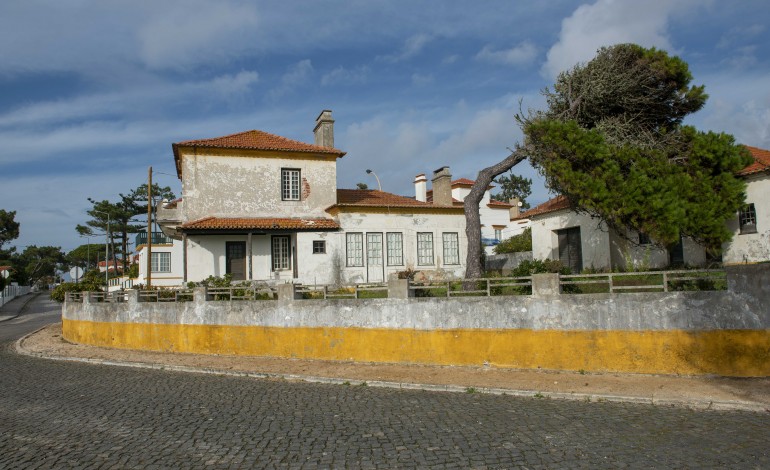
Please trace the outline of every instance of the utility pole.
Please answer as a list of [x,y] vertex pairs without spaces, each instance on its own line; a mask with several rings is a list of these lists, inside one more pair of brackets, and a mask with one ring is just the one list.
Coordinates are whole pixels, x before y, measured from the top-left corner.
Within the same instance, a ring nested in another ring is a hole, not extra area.
[[148,170],[148,178],[147,197],[148,201],[147,224],[147,274],[146,278],[147,282],[147,289],[151,288],[152,277],[151,273],[152,263],[151,261],[152,257],[152,167],[150,166]]

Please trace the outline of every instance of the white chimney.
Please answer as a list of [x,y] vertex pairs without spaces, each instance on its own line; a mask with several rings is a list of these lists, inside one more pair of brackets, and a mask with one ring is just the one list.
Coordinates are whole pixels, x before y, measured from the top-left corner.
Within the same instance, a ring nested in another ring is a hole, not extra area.
[[511,198],[508,203],[512,206],[509,211],[510,211],[510,219],[512,220],[519,217],[521,213],[521,208],[522,204],[519,198]]
[[316,119],[316,124],[314,130],[315,145],[331,148],[334,148],[334,121],[332,118],[332,110],[323,110]]
[[427,198],[426,193],[427,195],[427,179],[425,174],[417,174],[414,181],[415,189],[416,200],[422,202],[426,202]]

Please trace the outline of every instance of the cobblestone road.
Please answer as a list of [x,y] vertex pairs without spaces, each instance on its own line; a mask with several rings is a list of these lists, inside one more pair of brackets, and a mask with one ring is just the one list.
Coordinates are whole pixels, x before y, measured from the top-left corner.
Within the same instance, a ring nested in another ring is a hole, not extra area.
[[394,390],[352,385],[322,385],[65,363],[19,356],[9,351],[7,343],[0,352],[0,468],[300,468],[449,468],[584,468],[672,468],[693,467],[770,468],[770,413],[688,411],[684,409],[615,403],[592,403],[471,394]]

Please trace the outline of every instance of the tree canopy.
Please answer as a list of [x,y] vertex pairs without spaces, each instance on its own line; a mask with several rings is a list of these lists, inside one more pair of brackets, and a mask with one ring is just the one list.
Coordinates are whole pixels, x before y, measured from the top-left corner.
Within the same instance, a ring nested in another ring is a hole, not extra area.
[[531,190],[532,180],[513,173],[507,175],[502,175],[493,180],[499,185],[501,191],[491,196],[493,200],[508,202],[512,199],[518,198],[521,203],[521,209],[526,209],[530,208],[530,204],[525,199],[531,195]]
[[471,246],[480,240],[478,208],[484,188],[496,177],[527,158],[544,175],[548,188],[567,197],[575,209],[600,217],[623,234],[625,228],[640,230],[662,245],[676,243],[682,235],[690,236],[714,251],[732,236],[724,223],[743,205],[745,185],[734,174],[751,162],[746,148],[736,144],[733,137],[724,133],[702,132],[681,123],[686,116],[702,108],[707,98],[704,87],[691,85],[692,77],[686,62],[663,51],[630,44],[621,44],[599,49],[595,58],[560,74],[552,88],[542,90],[548,104],[544,110],[532,110],[516,117],[525,137],[505,160],[480,171],[475,184],[465,202],[467,235],[469,243],[466,277],[479,277],[482,272],[481,262]]
[[0,209],[0,250],[2,250],[5,244],[17,238],[18,238],[20,225],[19,222],[15,221],[15,211],[7,211],[3,209]]

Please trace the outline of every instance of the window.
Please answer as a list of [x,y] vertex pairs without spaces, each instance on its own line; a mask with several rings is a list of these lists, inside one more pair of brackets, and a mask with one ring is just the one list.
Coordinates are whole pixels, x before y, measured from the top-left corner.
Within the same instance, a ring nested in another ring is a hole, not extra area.
[[346,233],[346,266],[363,266],[363,233]]
[[433,234],[428,232],[417,233],[417,257],[418,265],[434,265],[433,256]]
[[322,254],[326,253],[325,243],[326,242],[322,240],[320,241],[313,241],[313,249],[312,253],[315,254]]
[[171,272],[170,265],[170,252],[151,252],[151,272]]
[[403,266],[403,237],[402,233],[389,232],[386,239],[387,245],[387,264],[390,266]]
[[367,233],[367,266],[382,266],[382,233],[378,233]]
[[645,233],[641,232],[639,232],[639,245],[649,245],[651,244],[651,240],[649,236]]
[[290,269],[291,254],[290,253],[290,240],[288,236],[272,236],[272,259],[273,271],[286,270]]
[[749,203],[740,210],[739,215],[740,233],[743,234],[757,233],[756,220],[756,214],[755,207],[753,203]]
[[494,231],[494,236],[497,241],[503,240],[502,239],[502,229],[495,228]]
[[458,233],[442,233],[444,265],[460,265],[459,254],[459,248]]
[[300,169],[281,169],[282,191],[282,200],[287,200],[300,201]]

